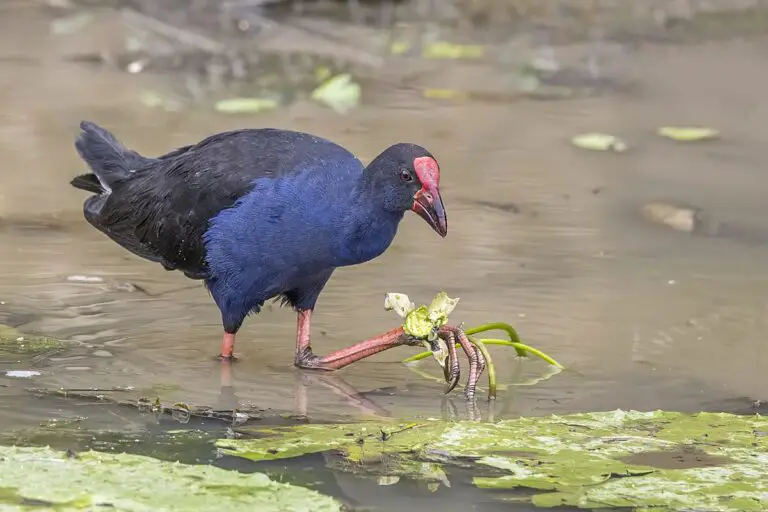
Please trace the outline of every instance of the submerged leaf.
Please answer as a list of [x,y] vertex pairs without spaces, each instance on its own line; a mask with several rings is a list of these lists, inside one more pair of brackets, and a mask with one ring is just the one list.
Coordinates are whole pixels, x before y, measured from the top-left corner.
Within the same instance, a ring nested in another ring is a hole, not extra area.
[[311,97],[315,100],[325,104],[337,112],[342,114],[355,107],[360,104],[361,90],[360,85],[352,81],[352,76],[346,73],[332,77],[319,86],[312,92]]
[[226,453],[254,460],[297,457],[305,454],[331,451],[341,453],[342,461],[333,466],[338,469],[361,474],[380,474],[382,461],[386,461],[387,476],[397,475],[433,483],[446,483],[444,465],[470,467],[479,488],[500,489],[526,488],[535,491],[529,499],[539,507],[571,506],[588,509],[634,508],[639,509],[658,507],[662,510],[703,510],[721,512],[768,510],[768,418],[714,413],[643,412],[619,411],[521,418],[494,423],[427,421],[408,424],[389,424],[387,441],[382,441],[377,423],[346,425],[303,425],[285,428],[249,428],[256,438],[219,440],[218,444]]
[[94,20],[94,13],[88,11],[84,11],[57,19],[51,22],[50,29],[52,34],[57,35],[68,35],[76,33],[84,28]]
[[146,511],[188,511],[211,510],[275,512],[336,512],[342,509],[340,503],[311,490],[272,481],[266,475],[258,473],[245,474],[205,465],[187,465],[162,461],[138,455],[85,452],[73,456],[47,448],[0,447],[0,509],[7,511],[28,511],[30,502],[47,503],[46,510],[70,511],[83,510]]
[[183,105],[179,100],[164,96],[152,91],[145,91],[141,93],[140,98],[141,103],[150,108],[160,108],[170,112],[175,111],[179,111],[183,109]]
[[662,127],[657,130],[657,135],[679,141],[699,141],[713,139],[719,137],[719,132],[714,129],[702,127]]
[[612,135],[600,133],[588,133],[575,136],[571,139],[573,145],[580,148],[590,150],[603,151],[624,152],[627,148],[626,143],[617,137]]

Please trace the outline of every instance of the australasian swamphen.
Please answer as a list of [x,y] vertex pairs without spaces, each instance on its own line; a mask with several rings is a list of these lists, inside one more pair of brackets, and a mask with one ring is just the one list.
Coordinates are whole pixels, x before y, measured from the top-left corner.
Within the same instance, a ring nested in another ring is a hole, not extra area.
[[84,121],[74,146],[93,172],[73,178],[72,186],[94,193],[84,202],[84,215],[87,221],[125,249],[145,259],[162,264],[166,270],[179,270],[192,279],[203,280],[220,310],[224,329],[220,358],[232,359],[236,333],[249,313],[258,313],[265,301],[278,297],[298,311],[295,366],[333,370],[403,343],[401,328],[322,357],[313,355],[310,342],[310,319],[318,297],[336,268],[362,263],[377,257],[388,248],[406,211],[414,210],[443,238],[447,233],[447,220],[439,189],[439,165],[425,148],[404,142],[390,146],[365,167],[351,152],[325,139],[305,133],[276,129],[243,129],[219,133],[156,158],[147,158],[123,146],[111,133],[91,122]]

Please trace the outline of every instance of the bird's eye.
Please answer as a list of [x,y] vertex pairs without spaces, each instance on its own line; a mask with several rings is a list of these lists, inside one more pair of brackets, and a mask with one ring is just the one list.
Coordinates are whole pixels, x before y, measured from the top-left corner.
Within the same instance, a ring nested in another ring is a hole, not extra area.
[[404,169],[403,168],[400,172],[400,178],[405,182],[409,182],[413,180],[413,178],[411,174],[408,170]]

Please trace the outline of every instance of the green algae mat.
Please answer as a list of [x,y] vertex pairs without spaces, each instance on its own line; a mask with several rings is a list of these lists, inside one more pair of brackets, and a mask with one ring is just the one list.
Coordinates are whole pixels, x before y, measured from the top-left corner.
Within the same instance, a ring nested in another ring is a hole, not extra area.
[[188,465],[162,461],[149,457],[136,455],[87,452],[77,454],[58,451],[47,448],[0,447],[0,512],[54,510],[58,512],[108,510],[115,512],[188,512],[223,510],[230,512],[338,512],[342,510],[341,504],[314,491],[273,481],[262,473],[243,474],[206,465]]
[[64,343],[53,338],[42,336],[37,336],[23,333],[12,327],[0,323],[0,356],[9,354],[16,355],[35,355],[58,350],[64,347]]
[[[619,411],[515,419],[496,423],[425,421],[408,422],[343,424],[242,429],[254,438],[218,440],[217,444],[224,453],[257,461],[291,458],[312,453],[328,453],[327,463],[340,470],[387,479],[406,477],[425,481],[430,485],[450,485],[451,468],[471,469],[474,485],[505,497],[505,490],[527,490],[524,499],[545,508],[567,505],[587,509],[618,509],[642,511],[768,511],[768,419],[760,415],[742,416],[718,413],[635,412]],[[519,492],[513,499],[520,500]]]

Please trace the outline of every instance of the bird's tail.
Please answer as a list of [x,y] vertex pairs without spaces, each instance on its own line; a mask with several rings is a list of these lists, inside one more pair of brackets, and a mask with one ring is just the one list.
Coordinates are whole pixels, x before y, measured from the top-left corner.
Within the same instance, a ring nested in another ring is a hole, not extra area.
[[70,183],[74,187],[96,193],[110,192],[115,183],[131,176],[132,171],[146,166],[154,161],[126,148],[107,130],[92,122],[84,121],[80,124],[81,132],[76,141],[75,146],[80,156],[89,166],[93,172],[75,177]]

